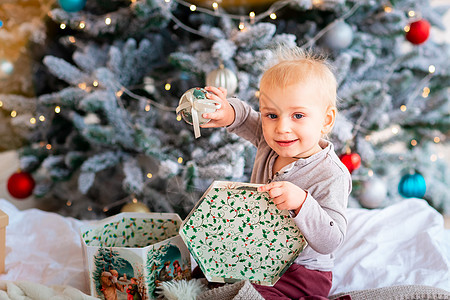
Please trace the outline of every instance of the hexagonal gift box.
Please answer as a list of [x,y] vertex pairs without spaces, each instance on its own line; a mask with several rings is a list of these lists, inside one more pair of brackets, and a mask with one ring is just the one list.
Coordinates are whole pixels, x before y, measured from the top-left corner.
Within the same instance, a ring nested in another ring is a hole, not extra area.
[[272,286],[294,261],[306,246],[307,242],[289,214],[288,210],[280,211],[266,193],[257,192],[258,184],[243,183],[222,181],[214,181],[181,225],[180,234],[208,281],[215,282],[233,282],[245,279],[257,284]]
[[156,299],[155,290],[162,281],[189,279],[191,269],[189,252],[178,233],[182,219],[176,214],[166,213],[121,213],[95,223],[81,227],[81,236],[85,251],[85,258],[88,268],[91,294],[101,299],[124,299],[137,293],[142,297],[138,299]]

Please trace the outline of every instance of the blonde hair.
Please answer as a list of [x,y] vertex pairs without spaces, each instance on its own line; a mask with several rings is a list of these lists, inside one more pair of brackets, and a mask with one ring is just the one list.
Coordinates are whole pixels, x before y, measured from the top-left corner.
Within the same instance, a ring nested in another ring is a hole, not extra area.
[[314,81],[318,88],[318,94],[325,100],[327,105],[336,107],[337,95],[336,96],[337,82],[332,70],[332,67],[327,60],[326,56],[296,47],[292,48],[281,46],[275,50],[275,62],[263,74],[260,81],[260,87],[265,86],[269,88],[274,87],[279,87],[283,88],[292,84],[308,82]]

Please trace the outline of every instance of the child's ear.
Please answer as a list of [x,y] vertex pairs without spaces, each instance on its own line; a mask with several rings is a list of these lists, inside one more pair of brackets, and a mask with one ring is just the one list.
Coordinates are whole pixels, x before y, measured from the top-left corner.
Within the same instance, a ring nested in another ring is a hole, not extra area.
[[337,110],[335,106],[329,106],[327,109],[324,120],[323,126],[321,132],[323,134],[328,134],[332,129],[334,125],[336,116]]

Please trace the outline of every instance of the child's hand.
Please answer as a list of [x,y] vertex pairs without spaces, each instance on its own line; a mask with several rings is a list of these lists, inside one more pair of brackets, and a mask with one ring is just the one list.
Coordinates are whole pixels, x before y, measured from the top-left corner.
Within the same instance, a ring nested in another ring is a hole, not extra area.
[[273,201],[276,205],[278,209],[283,210],[294,210],[297,215],[306,198],[307,194],[303,189],[292,183],[287,181],[275,181],[266,185],[258,187],[258,192],[268,192]]
[[220,103],[219,108],[215,112],[202,114],[202,117],[211,120],[207,123],[200,126],[203,128],[224,127],[230,125],[234,122],[235,116],[235,112],[233,108],[226,99],[227,94],[227,90],[222,87],[217,88],[209,86],[204,89],[208,91],[207,98],[213,100],[214,100]]

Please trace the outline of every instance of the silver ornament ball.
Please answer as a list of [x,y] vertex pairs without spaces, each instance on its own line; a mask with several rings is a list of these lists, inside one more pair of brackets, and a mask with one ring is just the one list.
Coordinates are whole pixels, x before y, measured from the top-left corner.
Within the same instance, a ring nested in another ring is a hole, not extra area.
[[220,87],[224,87],[227,91],[228,95],[232,95],[236,92],[238,85],[237,77],[230,69],[226,68],[222,65],[217,69],[209,72],[206,78],[206,85],[209,86]]
[[387,194],[387,189],[386,185],[383,180],[377,177],[373,177],[363,183],[362,192],[359,198],[360,204],[364,207],[372,209],[377,208],[383,203],[386,198]]
[[343,21],[339,21],[331,28],[325,33],[322,39],[323,44],[329,48],[336,50],[342,49],[346,48],[350,46],[353,40],[353,31],[350,25]]

